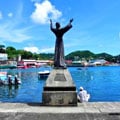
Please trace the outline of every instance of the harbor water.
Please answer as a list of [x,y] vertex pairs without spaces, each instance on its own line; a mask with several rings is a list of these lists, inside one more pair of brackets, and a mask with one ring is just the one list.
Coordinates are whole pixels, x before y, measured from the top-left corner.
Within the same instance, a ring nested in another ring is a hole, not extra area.
[[[91,96],[89,101],[92,102],[102,102],[100,101],[108,102],[112,102],[116,101],[119,102],[120,100],[120,66],[104,66],[99,67],[68,67],[69,72],[70,72],[76,86],[78,92],[79,90],[80,85],[81,86],[85,88]],[[31,68],[27,69],[19,69],[3,70],[8,72],[11,74],[17,74],[20,76],[22,83],[22,84],[17,86],[11,85],[13,86],[1,85],[0,88],[0,102],[17,102],[24,103],[35,102],[37,103],[42,102],[42,95],[43,87],[45,83],[46,79],[39,79],[38,76],[38,72],[39,72],[41,68]]]

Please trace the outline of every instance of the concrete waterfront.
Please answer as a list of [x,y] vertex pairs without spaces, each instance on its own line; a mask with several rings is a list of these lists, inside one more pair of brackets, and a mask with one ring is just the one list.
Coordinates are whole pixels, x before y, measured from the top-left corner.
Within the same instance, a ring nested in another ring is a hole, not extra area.
[[53,107],[49,106],[50,107],[43,106],[39,103],[0,103],[0,120],[120,120],[120,103],[118,102],[90,102],[86,103],[79,103],[78,106],[70,107],[72,106],[66,107],[56,107],[58,106]]

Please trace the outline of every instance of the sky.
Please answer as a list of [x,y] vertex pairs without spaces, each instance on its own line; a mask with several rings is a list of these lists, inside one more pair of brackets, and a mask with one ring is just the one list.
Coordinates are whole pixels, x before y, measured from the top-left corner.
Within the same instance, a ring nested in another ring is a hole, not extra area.
[[88,50],[96,54],[99,53],[105,52],[112,55],[119,55],[120,53],[120,0],[0,0],[0,44],[5,45],[5,47],[11,46],[17,49],[23,49],[29,51],[33,53],[54,53],[55,39],[56,41],[55,35],[51,32],[50,28],[50,24],[49,20],[52,19],[54,28],[56,22],[60,22],[61,26],[62,27],[66,26],[71,18],[73,18],[72,27],[68,32],[64,34],[63,38],[64,44],[65,55],[77,50]]

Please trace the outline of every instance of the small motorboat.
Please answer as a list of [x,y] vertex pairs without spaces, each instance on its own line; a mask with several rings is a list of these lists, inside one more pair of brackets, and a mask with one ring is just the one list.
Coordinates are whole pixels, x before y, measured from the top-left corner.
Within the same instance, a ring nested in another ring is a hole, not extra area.
[[8,75],[7,72],[0,72],[0,85],[16,85],[21,84],[21,82],[20,78],[16,75],[12,76],[14,75]]
[[38,72],[38,78],[47,78],[50,73],[50,71],[49,70],[46,70]]

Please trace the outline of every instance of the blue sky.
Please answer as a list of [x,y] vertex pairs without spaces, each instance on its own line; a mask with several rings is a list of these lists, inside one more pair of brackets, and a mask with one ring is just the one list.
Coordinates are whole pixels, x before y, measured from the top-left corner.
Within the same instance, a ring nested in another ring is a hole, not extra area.
[[64,42],[65,52],[66,55],[73,51],[80,50],[90,50],[91,52],[98,53],[104,52],[108,53],[112,55],[116,55],[120,54],[120,0],[0,0],[0,44],[4,44],[6,46],[12,46],[18,49],[24,49],[32,52],[41,53],[53,53],[55,44],[55,38],[54,34],[50,31],[49,24],[49,19],[53,19],[53,24],[56,22],[60,22],[63,28],[69,21],[72,17],[74,19],[73,23],[73,27],[65,34],[63,38]]

